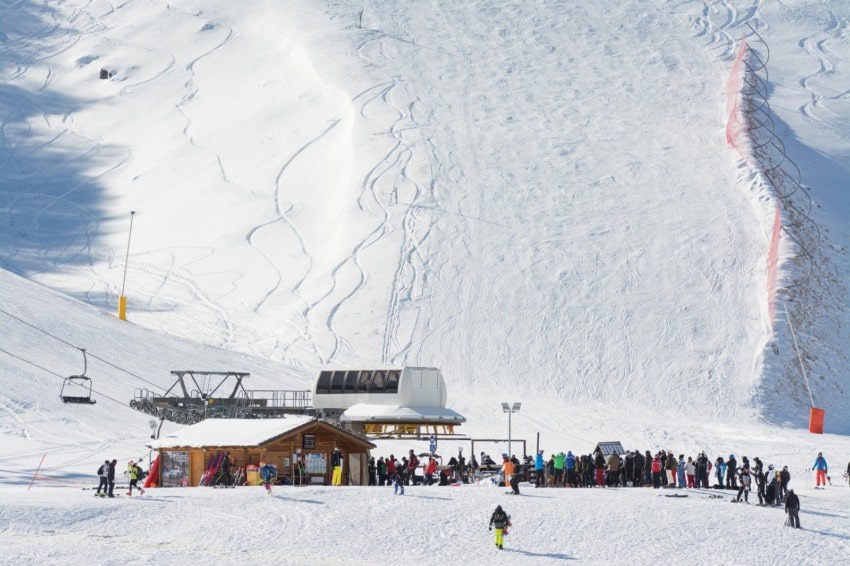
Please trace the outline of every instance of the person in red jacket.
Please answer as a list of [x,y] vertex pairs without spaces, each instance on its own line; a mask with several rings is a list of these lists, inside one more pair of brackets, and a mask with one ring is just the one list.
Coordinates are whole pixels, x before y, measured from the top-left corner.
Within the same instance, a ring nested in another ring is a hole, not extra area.
[[397,469],[397,461],[392,453],[386,461],[387,470],[387,474],[388,478],[392,478],[395,476]]
[[407,477],[409,480],[411,485],[417,485],[416,477],[416,471],[419,465],[419,460],[412,449],[409,452],[408,468],[407,472]]
[[653,459],[651,465],[651,469],[653,485],[653,488],[657,489],[660,487],[661,483],[662,464],[661,462],[660,455],[657,454]]
[[434,482],[434,475],[437,470],[437,463],[434,458],[430,458],[426,466],[425,471],[425,485],[432,485]]

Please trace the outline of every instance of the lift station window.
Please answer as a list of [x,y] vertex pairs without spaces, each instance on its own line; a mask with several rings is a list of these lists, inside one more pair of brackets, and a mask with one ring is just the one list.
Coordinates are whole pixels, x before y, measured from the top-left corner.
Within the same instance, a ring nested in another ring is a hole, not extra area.
[[328,371],[321,371],[320,374],[317,387],[317,393],[328,393],[330,390],[332,372]]
[[387,371],[386,387],[384,388],[384,392],[389,393],[397,393],[399,384],[400,372],[398,371]]
[[357,387],[357,393],[367,393],[369,390],[369,386],[372,376],[372,371],[360,371],[359,374],[359,379]]
[[346,371],[337,371],[333,373],[333,376],[330,389],[331,393],[341,393],[343,390],[345,379]]
[[384,391],[385,383],[385,372],[381,371],[375,371],[372,379],[370,388],[370,392],[375,393],[380,393]]
[[359,371],[348,371],[346,377],[344,391],[346,393],[355,393],[357,385]]

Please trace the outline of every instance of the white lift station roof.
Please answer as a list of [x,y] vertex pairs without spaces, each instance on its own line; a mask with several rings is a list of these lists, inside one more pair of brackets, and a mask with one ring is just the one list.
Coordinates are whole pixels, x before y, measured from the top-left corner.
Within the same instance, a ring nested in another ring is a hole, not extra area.
[[245,446],[249,447],[258,446],[274,438],[316,420],[309,416],[291,416],[284,418],[254,419],[207,419],[193,425],[181,429],[150,442],[149,446],[154,449],[169,448],[191,448],[239,446]]
[[322,370],[315,383],[313,401],[315,409],[327,411],[339,411],[341,422],[356,423],[462,424],[466,419],[458,413],[446,407],[447,397],[446,383],[439,369],[428,367],[406,367],[402,368]]

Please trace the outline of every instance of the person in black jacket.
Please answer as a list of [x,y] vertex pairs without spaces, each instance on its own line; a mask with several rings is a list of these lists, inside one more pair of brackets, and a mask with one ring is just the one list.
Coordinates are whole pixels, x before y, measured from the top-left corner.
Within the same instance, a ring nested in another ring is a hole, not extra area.
[[793,490],[789,490],[785,500],[785,509],[788,516],[788,526],[791,526],[795,528],[801,528],[799,518],[800,502],[798,497]]
[[114,498],[115,474],[115,470],[117,463],[117,459],[113,459],[109,464],[107,470],[108,491],[107,494],[109,498]]
[[737,489],[736,473],[737,471],[737,461],[733,455],[730,456],[726,463],[727,466],[726,471],[727,476],[726,479],[726,489]]
[[380,457],[377,462],[378,486],[382,486],[386,485],[387,479],[387,469],[386,464],[383,457]]
[[495,526],[495,544],[499,549],[503,549],[503,537],[505,529],[511,525],[509,517],[499,504],[491,516],[489,523],[489,530],[492,530]]
[[369,474],[368,485],[371,486],[377,486],[377,471],[376,462],[374,457],[370,457],[368,464],[368,476]]
[[[97,474],[99,478],[99,484],[95,495],[101,497],[106,497],[108,490],[108,477],[107,479],[108,469],[110,464],[107,459],[97,470]],[[103,493],[101,493],[101,489],[103,489]]]
[[643,482],[643,469],[645,464],[643,455],[637,450],[634,454],[634,469],[632,478],[633,486],[637,487],[642,486]]

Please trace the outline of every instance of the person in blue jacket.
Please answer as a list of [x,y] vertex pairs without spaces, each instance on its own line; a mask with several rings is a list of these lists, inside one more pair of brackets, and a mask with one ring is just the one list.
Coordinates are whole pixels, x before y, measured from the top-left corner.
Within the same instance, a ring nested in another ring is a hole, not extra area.
[[275,467],[264,462],[260,462],[260,468],[259,470],[263,485],[269,495],[271,494],[271,484],[274,478],[276,478],[277,472],[276,467]]
[[577,487],[577,482],[575,470],[576,468],[576,457],[569,450],[565,459],[565,466],[567,478],[567,484],[573,487]]
[[545,463],[542,450],[539,450],[535,458],[535,487],[539,488],[545,485],[545,475],[544,471],[545,467]]
[[820,451],[811,470],[816,470],[816,486],[820,487],[821,485],[826,486],[827,480],[828,465],[823,455]]

